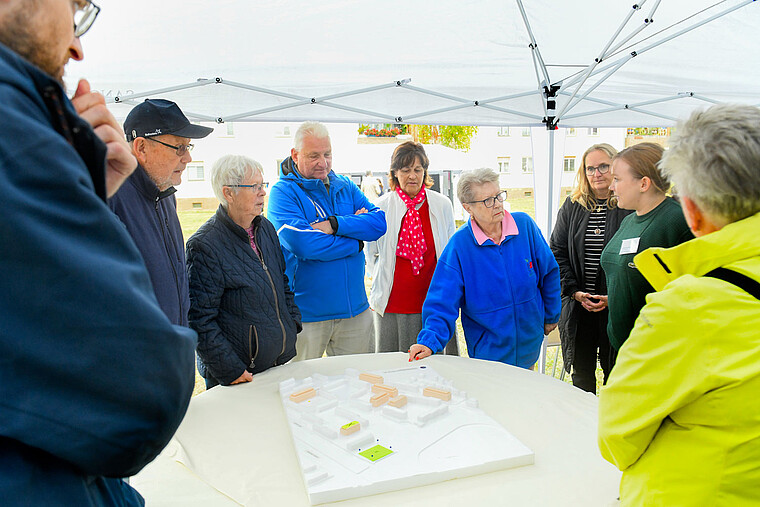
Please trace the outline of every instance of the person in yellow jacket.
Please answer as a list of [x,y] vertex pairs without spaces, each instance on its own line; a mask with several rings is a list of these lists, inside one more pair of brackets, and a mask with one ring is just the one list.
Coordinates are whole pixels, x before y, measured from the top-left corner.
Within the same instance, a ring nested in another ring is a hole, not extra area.
[[620,353],[599,401],[599,446],[603,457],[623,471],[619,496],[622,506],[727,506],[760,505],[760,109],[749,106],[720,105],[694,114],[678,127],[662,160],[663,169],[678,190],[685,217],[696,238],[670,249],[652,248],[637,255],[633,262],[657,292],[651,293]]

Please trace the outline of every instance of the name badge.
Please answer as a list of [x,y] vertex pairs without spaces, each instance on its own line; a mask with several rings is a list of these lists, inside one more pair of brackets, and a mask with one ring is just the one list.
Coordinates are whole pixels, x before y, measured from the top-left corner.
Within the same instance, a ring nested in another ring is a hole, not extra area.
[[640,239],[641,238],[637,237],[623,240],[619,254],[620,255],[631,254],[637,252]]

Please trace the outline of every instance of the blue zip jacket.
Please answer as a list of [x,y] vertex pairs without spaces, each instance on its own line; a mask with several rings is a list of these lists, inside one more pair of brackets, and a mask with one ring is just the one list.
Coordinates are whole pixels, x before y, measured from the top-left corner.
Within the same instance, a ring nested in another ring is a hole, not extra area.
[[133,475],[155,458],[174,433],[186,411],[194,385],[195,331],[171,325],[157,304],[144,263],[132,239],[105,203],[105,146],[77,114],[57,82],[0,44],[0,184],[4,216],[0,223],[0,370],[0,502],[4,507],[20,505],[91,506],[100,505],[141,506],[142,497],[118,477]]
[[559,269],[556,260],[535,222],[525,213],[516,212],[512,215],[518,228],[518,235],[507,236],[499,246],[489,239],[482,246],[477,243],[469,220],[453,235],[438,261],[422,311],[423,327],[416,341],[435,352],[441,351],[454,332],[457,318],[461,307],[461,319],[470,358],[498,361],[528,369],[537,361],[544,335],[544,324],[556,323],[559,319],[561,305]]
[[161,308],[173,324],[188,326],[188,313],[190,305],[188,280],[186,270],[184,241],[176,209],[175,187],[160,191],[140,165],[108,202],[110,207],[126,227],[141,253],[151,279],[155,294]]
[[[385,213],[370,202],[348,177],[329,172],[329,194],[322,180],[302,178],[291,159],[287,158],[281,165],[282,176],[272,187],[268,204],[268,218],[277,230],[287,266],[286,273],[304,322],[313,322],[354,317],[369,308],[364,282],[364,267],[363,242],[376,240],[386,232]],[[338,229],[336,234],[328,235],[312,228],[310,224],[327,219],[330,215],[337,217]],[[356,209],[367,208],[368,213],[356,215]]]

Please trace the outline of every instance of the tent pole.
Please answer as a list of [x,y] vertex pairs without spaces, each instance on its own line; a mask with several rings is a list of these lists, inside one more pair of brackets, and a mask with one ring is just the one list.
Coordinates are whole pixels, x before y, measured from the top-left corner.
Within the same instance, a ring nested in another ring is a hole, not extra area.
[[[749,4],[755,3],[758,0],[744,0],[743,2],[716,14],[682,30],[676,33],[654,43],[639,50],[632,51],[632,53],[641,54],[690,31],[717,19]],[[618,65],[619,61],[615,61],[605,66],[595,69],[592,76],[607,70]],[[572,82],[576,82],[581,78],[576,77]],[[625,57],[626,59],[630,54]]]
[[544,79],[547,84],[551,83],[547,68],[542,57],[535,38],[529,23],[527,17],[522,1],[523,0],[517,0],[517,4],[524,22],[529,38],[531,42],[529,46],[537,59],[542,72],[544,76]]
[[119,103],[124,101],[128,101],[140,98],[154,96],[176,91],[184,90],[217,83],[217,80],[200,79],[194,83],[192,83],[159,89],[146,92],[131,94],[123,96],[118,95],[112,98],[107,98],[106,103]]
[[548,242],[552,231],[554,219],[552,211],[553,211],[553,205],[554,199],[553,195],[554,179],[554,167],[553,167],[555,143],[555,134],[556,130],[553,127],[548,130],[548,157],[549,169],[547,210],[546,227],[545,231],[547,243]]

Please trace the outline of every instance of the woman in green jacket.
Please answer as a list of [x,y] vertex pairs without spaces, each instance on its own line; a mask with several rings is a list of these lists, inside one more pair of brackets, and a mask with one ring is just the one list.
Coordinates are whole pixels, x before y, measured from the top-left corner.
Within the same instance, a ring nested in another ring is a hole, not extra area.
[[636,211],[623,219],[619,228],[602,251],[600,263],[606,275],[609,313],[607,324],[607,333],[612,347],[610,362],[613,367],[617,352],[627,338],[639,313],[645,302],[645,296],[654,290],[634,265],[633,259],[636,254],[650,247],[671,247],[693,238],[677,201],[665,194],[670,188],[670,182],[660,171],[657,166],[663,154],[663,147],[653,143],[642,143],[630,147],[618,153],[613,159],[611,189],[618,201],[618,207]]
[[697,238],[672,248],[652,248],[635,256],[634,264],[656,291],[649,295],[627,341],[623,345],[606,387],[602,388],[599,406],[599,445],[603,456],[623,471],[619,497],[623,506],[760,506],[760,234],[760,110],[754,107],[721,105],[696,114],[679,126],[662,161],[663,171],[672,179],[680,195],[685,218]]

